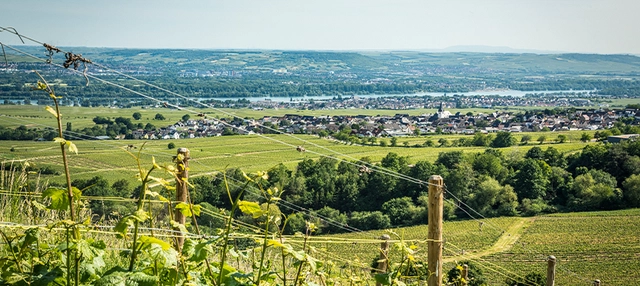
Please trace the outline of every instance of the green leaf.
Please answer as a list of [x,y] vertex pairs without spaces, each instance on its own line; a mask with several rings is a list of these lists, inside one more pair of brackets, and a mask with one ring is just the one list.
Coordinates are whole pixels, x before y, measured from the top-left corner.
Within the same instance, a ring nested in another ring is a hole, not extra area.
[[46,106],[45,109],[47,111],[57,118],[58,118],[58,115],[56,111],[50,106]]
[[82,256],[84,258],[90,260],[96,257],[102,256],[104,254],[104,250],[96,247],[92,244],[93,241],[84,240],[80,240],[76,242],[76,247],[78,251]]
[[23,249],[28,246],[39,240],[38,239],[39,229],[37,228],[31,228],[26,231],[25,230],[25,235],[21,244],[21,249]]
[[128,228],[134,226],[134,220],[133,215],[128,215],[121,218],[116,225],[115,224],[114,231],[115,231],[117,236],[120,238],[126,237],[127,231]]
[[240,201],[239,200],[238,205],[241,211],[246,214],[252,215],[253,218],[258,218],[264,214],[263,210],[261,209],[259,204],[255,202],[244,201]]
[[58,143],[62,144],[66,144],[66,140],[63,138],[57,137],[56,136],[53,140]]
[[200,216],[201,210],[202,207],[199,205],[194,205],[192,206],[193,212],[193,214],[196,216]]
[[137,220],[139,222],[145,222],[148,218],[149,220],[150,216],[149,213],[143,210],[138,210],[133,214],[133,218]]
[[189,205],[190,204],[188,204],[184,202],[179,202],[175,207],[175,209],[179,211],[186,217],[191,217],[192,215]]
[[149,246],[146,250],[148,254],[155,262],[159,263],[158,267],[165,267],[165,268],[174,266],[177,264],[178,254],[176,250],[172,248],[165,250],[164,251],[162,246],[154,243]]
[[378,273],[380,274],[375,274],[375,280],[376,282],[381,284],[382,285],[391,285],[391,278],[389,274],[387,273]]
[[84,258],[81,264],[82,282],[86,283],[92,281],[99,279],[102,275],[101,274],[106,265],[106,264],[101,256],[97,256],[92,259],[88,260]]
[[[43,198],[48,198],[51,200],[50,204],[47,208],[54,210],[67,210],[69,207],[69,202],[67,190],[65,189],[50,187],[43,192],[42,195]],[[81,195],[81,191],[74,187],[72,190],[74,196],[74,200],[78,201]]]
[[166,251],[167,250],[171,248],[170,244],[162,240],[153,237],[145,236],[140,236],[139,240],[142,245],[143,248],[152,244],[156,244],[162,247],[162,249]]

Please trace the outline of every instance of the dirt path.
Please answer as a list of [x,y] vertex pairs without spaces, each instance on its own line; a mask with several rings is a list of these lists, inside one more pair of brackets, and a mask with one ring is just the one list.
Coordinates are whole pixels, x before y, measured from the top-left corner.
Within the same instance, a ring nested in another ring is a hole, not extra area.
[[535,216],[530,218],[521,218],[511,225],[491,247],[484,249],[478,252],[470,252],[463,254],[457,255],[443,259],[444,263],[463,260],[473,258],[478,258],[496,253],[503,252],[509,250],[518,240],[522,235],[525,229],[529,226],[535,221]]

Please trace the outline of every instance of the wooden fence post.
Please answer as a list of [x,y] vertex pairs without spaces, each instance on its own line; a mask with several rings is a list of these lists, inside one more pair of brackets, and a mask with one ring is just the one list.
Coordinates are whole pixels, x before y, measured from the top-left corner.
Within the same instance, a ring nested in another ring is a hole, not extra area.
[[[183,202],[187,203],[188,187],[187,181],[188,179],[188,161],[190,158],[190,151],[186,148],[180,148],[177,150],[176,165],[177,172],[176,183],[176,201]],[[174,218],[177,223],[184,225],[186,224],[186,217],[178,210],[174,210]],[[180,233],[182,234],[176,239],[176,244],[175,248],[180,253],[184,244],[184,233]]]
[[428,286],[442,286],[442,252],[443,248],[442,237],[443,209],[443,180],[441,176],[437,175],[434,175],[429,178],[428,207],[428,269],[429,271]]
[[[385,234],[380,237],[383,241],[381,244],[380,250],[380,254],[377,269],[378,273],[383,273],[387,272],[388,268],[388,260],[389,242],[390,236],[386,234]],[[381,286],[382,284],[378,282],[376,282],[376,286]]]
[[555,277],[555,273],[556,257],[552,255],[551,254],[548,258],[547,275],[546,286],[554,286]]
[[468,276],[469,267],[468,264],[464,264],[463,267],[462,273],[462,277],[464,280],[464,285],[468,285],[469,281],[467,280],[469,279]]

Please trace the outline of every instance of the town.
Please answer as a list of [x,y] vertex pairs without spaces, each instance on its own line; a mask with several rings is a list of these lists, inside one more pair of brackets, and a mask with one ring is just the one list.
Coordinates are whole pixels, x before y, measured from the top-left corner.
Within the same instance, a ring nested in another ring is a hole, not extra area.
[[[295,134],[317,134],[321,136],[337,133],[349,128],[350,135],[361,137],[394,137],[427,134],[456,134],[493,133],[502,131],[515,132],[588,130],[602,130],[615,128],[617,122],[634,125],[640,123],[640,110],[635,108],[615,109],[575,109],[559,113],[554,110],[518,112],[499,112],[474,114],[470,112],[463,114],[459,112],[451,114],[442,102],[437,112],[415,116],[399,113],[394,116],[372,116],[366,115],[344,116],[317,116],[289,114],[279,117],[266,116],[258,119],[222,118],[207,118],[206,114],[200,114],[200,118],[194,119],[187,116],[173,125],[153,130],[136,129],[127,138],[136,139],[177,139],[242,134],[288,133]],[[620,132],[613,129],[613,136]],[[120,138],[126,138],[122,134]]]

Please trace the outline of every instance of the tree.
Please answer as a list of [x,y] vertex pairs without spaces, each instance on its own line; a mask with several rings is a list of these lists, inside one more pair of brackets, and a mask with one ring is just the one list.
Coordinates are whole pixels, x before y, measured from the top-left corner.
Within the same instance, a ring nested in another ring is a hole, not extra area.
[[640,207],[640,175],[634,174],[627,178],[623,183],[623,187],[624,191],[623,193],[626,204],[630,207]]
[[492,147],[497,148],[509,147],[515,144],[517,139],[515,137],[514,138],[510,132],[498,132],[495,139],[493,141],[491,145]]
[[416,206],[413,203],[411,198],[407,197],[401,197],[392,199],[382,204],[382,212],[388,216],[391,220],[392,225],[396,226],[405,225],[410,225],[417,212]]
[[390,141],[391,145],[389,146],[394,147],[398,146],[397,145],[397,141],[398,141],[397,137],[392,137]]
[[444,165],[447,169],[453,169],[457,167],[463,160],[463,152],[461,151],[452,151],[448,152],[442,152],[438,154],[438,157],[435,163]]
[[315,220],[315,224],[320,227],[317,233],[320,234],[332,233],[336,233],[343,232],[344,227],[347,222],[347,216],[339,211],[335,209],[326,206],[313,213],[312,216]]
[[429,139],[426,140],[423,144],[423,146],[428,147],[433,147],[434,145],[434,144],[433,140],[429,138]]
[[525,144],[525,145],[532,139],[531,135],[527,134],[526,134],[524,135],[523,135],[521,139],[521,143]]
[[566,167],[566,161],[562,154],[556,148],[550,147],[544,151],[543,156],[543,160],[549,165],[555,167],[562,167],[562,168]]
[[518,199],[512,187],[508,185],[506,186],[501,186],[499,182],[492,178],[486,177],[478,180],[481,181],[474,192],[470,194],[468,198],[469,206],[474,209],[479,211],[483,216],[512,216],[517,215]]
[[558,135],[556,141],[559,143],[563,143],[567,140],[567,136],[563,134],[559,134],[561,135]]
[[572,191],[567,205],[574,210],[594,210],[604,208],[608,208],[609,209],[617,207],[619,203],[617,200],[622,194],[619,193],[619,190],[615,189],[616,183],[615,178],[605,172],[597,170],[589,170],[588,173],[577,176],[574,181],[571,191]]
[[504,167],[500,158],[491,153],[483,152],[485,153],[478,153],[475,157],[473,161],[473,168],[478,174],[485,175],[501,180],[502,175]]
[[448,146],[448,140],[444,138],[440,138],[438,141],[439,145],[440,143],[439,147],[444,147]]
[[546,141],[547,137],[544,135],[540,135],[542,136],[539,136],[537,140],[540,143],[538,144],[542,144]]
[[162,114],[158,113],[157,113],[154,118],[156,120],[165,120],[165,118]]
[[386,215],[379,211],[374,211],[372,212],[353,212],[350,217],[348,221],[349,225],[358,229],[363,230],[382,229],[389,228],[391,225],[390,218]]
[[478,132],[476,133],[475,133],[473,138],[472,140],[472,144],[475,146],[488,146],[490,145],[492,140],[491,136],[483,134],[483,133]]
[[190,115],[188,114],[184,114],[186,115],[183,115],[181,119],[182,119],[183,122],[187,122],[190,118]]
[[589,142],[592,138],[593,137],[589,134],[585,132],[583,132],[581,136],[581,139],[579,139],[583,142]]
[[174,149],[176,147],[174,143],[172,142],[171,142],[167,144],[169,150],[170,149]]
[[318,135],[320,138],[324,138],[328,136],[329,135],[327,131],[326,130],[322,130],[318,132]]
[[550,168],[547,164],[540,160],[527,158],[520,164],[519,169],[514,176],[513,185],[520,200],[527,198],[532,199],[540,198],[544,197],[549,183],[547,175],[550,171]]
[[134,112],[132,116],[135,120],[140,120],[142,116],[140,112]]
[[525,156],[525,158],[536,159],[543,159],[544,155],[544,153],[540,147],[535,146],[530,149],[527,152]]

